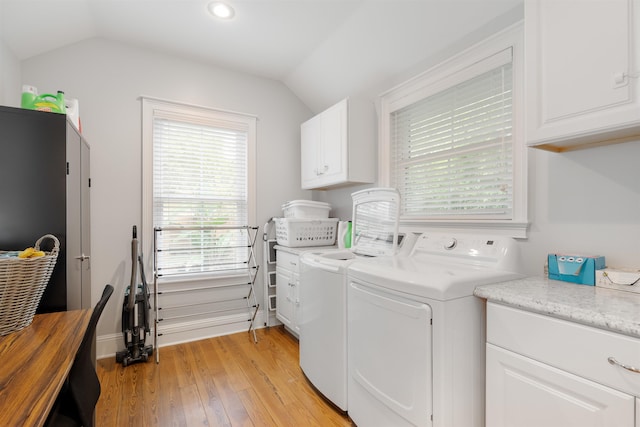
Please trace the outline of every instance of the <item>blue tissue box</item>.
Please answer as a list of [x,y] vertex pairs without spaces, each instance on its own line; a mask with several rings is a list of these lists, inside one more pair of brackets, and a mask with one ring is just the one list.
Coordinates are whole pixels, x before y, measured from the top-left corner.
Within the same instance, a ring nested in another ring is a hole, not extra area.
[[595,271],[606,267],[604,256],[583,256],[555,254],[548,254],[548,273],[549,279],[557,280],[592,286],[595,286]]

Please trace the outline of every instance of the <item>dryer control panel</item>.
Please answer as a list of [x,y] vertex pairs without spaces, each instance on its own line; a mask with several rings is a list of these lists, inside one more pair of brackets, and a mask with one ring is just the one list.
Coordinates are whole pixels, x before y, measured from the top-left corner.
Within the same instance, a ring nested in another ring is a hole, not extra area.
[[443,257],[453,261],[472,264],[490,265],[494,268],[498,268],[513,271],[517,265],[516,253],[515,248],[516,243],[514,239],[502,236],[498,237],[476,234],[422,233],[417,240],[410,255],[414,257],[429,256]]

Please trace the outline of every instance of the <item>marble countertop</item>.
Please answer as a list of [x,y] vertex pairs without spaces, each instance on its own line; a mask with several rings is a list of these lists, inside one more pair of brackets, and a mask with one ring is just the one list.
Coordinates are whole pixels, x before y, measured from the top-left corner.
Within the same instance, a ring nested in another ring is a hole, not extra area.
[[566,282],[551,280],[541,277],[529,277],[527,278],[490,285],[480,286],[475,289],[474,295],[495,302],[526,310],[620,333],[640,338],[640,294],[593,286],[579,285]]

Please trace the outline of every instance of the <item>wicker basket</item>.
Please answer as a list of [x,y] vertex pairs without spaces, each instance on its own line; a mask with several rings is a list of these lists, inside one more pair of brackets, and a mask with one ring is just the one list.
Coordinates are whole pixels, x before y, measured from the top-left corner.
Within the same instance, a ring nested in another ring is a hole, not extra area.
[[60,245],[59,240],[54,236],[49,234],[42,237],[35,243],[34,248],[38,251],[43,239],[51,239],[55,242],[51,252],[45,252],[44,256],[29,258],[19,258],[15,256],[6,256],[8,251],[0,251],[0,335],[5,335],[22,329],[31,324],[43,293],[48,283],[57,259]]

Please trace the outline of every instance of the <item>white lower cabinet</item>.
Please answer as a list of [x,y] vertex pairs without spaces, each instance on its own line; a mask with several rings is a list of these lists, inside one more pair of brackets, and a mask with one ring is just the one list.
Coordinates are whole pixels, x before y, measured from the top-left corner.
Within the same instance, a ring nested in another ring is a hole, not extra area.
[[299,256],[297,255],[282,251],[278,251],[277,257],[276,274],[276,316],[294,335],[299,336],[298,312],[299,304]]
[[[487,306],[486,392],[486,427],[640,427],[640,374],[631,369],[640,366],[640,339],[489,302]],[[618,363],[611,363],[614,358]]]
[[493,345],[487,344],[487,403],[486,411],[487,427],[567,427],[571,426],[582,427],[634,427],[634,408],[636,404],[634,397],[558,369]]

